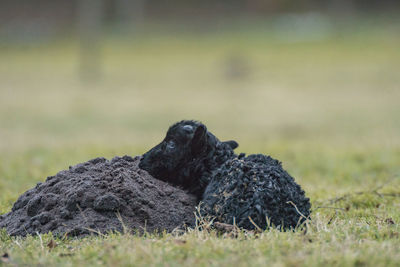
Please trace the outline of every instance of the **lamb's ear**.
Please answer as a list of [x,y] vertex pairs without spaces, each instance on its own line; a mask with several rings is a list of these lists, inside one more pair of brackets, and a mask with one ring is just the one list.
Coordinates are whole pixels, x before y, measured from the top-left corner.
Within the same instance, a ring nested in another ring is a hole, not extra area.
[[205,126],[203,125],[199,125],[196,129],[191,144],[191,149],[192,155],[196,155],[201,153],[206,147],[207,141],[207,130]]
[[223,142],[225,144],[229,145],[233,150],[237,148],[239,145],[236,141],[232,140]]

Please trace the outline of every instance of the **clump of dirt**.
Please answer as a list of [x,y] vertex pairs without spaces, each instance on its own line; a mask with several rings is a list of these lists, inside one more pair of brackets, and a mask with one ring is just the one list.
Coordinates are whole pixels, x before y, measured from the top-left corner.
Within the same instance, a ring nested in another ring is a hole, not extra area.
[[0,228],[6,228],[8,233],[13,236],[24,236],[31,234],[52,232],[57,235],[83,236],[92,233],[105,233],[111,231],[135,230],[140,232],[171,231],[184,225],[193,226],[195,221],[194,213],[197,202],[196,197],[153,177],[145,171],[138,167],[140,156],[134,157],[124,156],[107,160],[103,158],[96,158],[84,163],[79,164],[50,177],[43,183],[38,183],[35,188],[29,190],[22,194],[14,204],[11,212],[0,216]]

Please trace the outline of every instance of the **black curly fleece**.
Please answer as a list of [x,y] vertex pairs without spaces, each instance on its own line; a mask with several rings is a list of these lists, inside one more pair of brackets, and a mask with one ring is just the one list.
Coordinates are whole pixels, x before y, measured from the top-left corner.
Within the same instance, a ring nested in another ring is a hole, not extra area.
[[[310,216],[310,203],[304,192],[291,176],[283,169],[280,162],[268,156],[258,154],[246,156],[243,155],[227,161],[213,173],[213,177],[206,189],[202,199],[203,203],[201,207],[202,214],[214,217],[218,221],[231,224],[236,223],[237,226],[247,229],[254,229],[255,227],[248,217],[250,217],[257,226],[263,229],[268,227],[267,217],[270,223],[281,228],[286,229],[293,228],[302,223],[305,217]],[[297,211],[293,204],[297,206]]]

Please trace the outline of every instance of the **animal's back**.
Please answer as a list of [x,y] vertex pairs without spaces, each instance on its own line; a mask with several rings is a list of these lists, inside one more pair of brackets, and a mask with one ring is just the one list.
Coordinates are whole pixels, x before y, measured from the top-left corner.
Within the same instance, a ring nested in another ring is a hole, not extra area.
[[204,194],[202,208],[203,213],[213,216],[219,221],[227,223],[235,223],[240,227],[248,229],[255,229],[255,224],[259,227],[265,229],[268,223],[266,217],[272,224],[286,228],[293,228],[304,220],[303,216],[308,217],[310,213],[310,207],[309,199],[305,196],[304,192],[291,176],[283,169],[280,162],[268,156],[258,154],[246,156],[229,160],[224,164],[214,173],[213,177]]

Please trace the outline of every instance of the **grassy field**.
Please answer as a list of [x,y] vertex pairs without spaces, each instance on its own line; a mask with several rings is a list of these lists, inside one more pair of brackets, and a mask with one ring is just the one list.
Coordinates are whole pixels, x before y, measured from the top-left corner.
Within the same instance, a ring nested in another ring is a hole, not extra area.
[[[137,236],[127,234],[60,240],[47,235],[24,238],[10,238],[4,231],[0,233],[0,265],[106,265],[110,266],[149,265],[294,266],[400,266],[400,76],[400,21],[392,19],[375,20],[371,18],[326,27],[307,38],[287,38],[302,29],[280,28],[273,22],[257,23],[206,31],[181,29],[167,30],[160,26],[136,32],[130,37],[107,35],[102,40],[101,77],[94,83],[83,83],[78,79],[79,53],[78,40],[65,37],[44,43],[0,45],[0,213],[8,212],[19,195],[47,177],[69,166],[98,156],[135,155],[143,153],[162,139],[168,126],[181,118],[202,120],[221,139],[236,139],[240,145],[238,152],[268,154],[281,160],[284,166],[303,187],[312,201],[313,211],[307,230],[283,233],[273,229],[262,233],[239,233],[237,238],[219,235],[213,231],[192,230],[182,235],[172,234]],[[239,78],[231,77],[235,71],[242,73]]]

